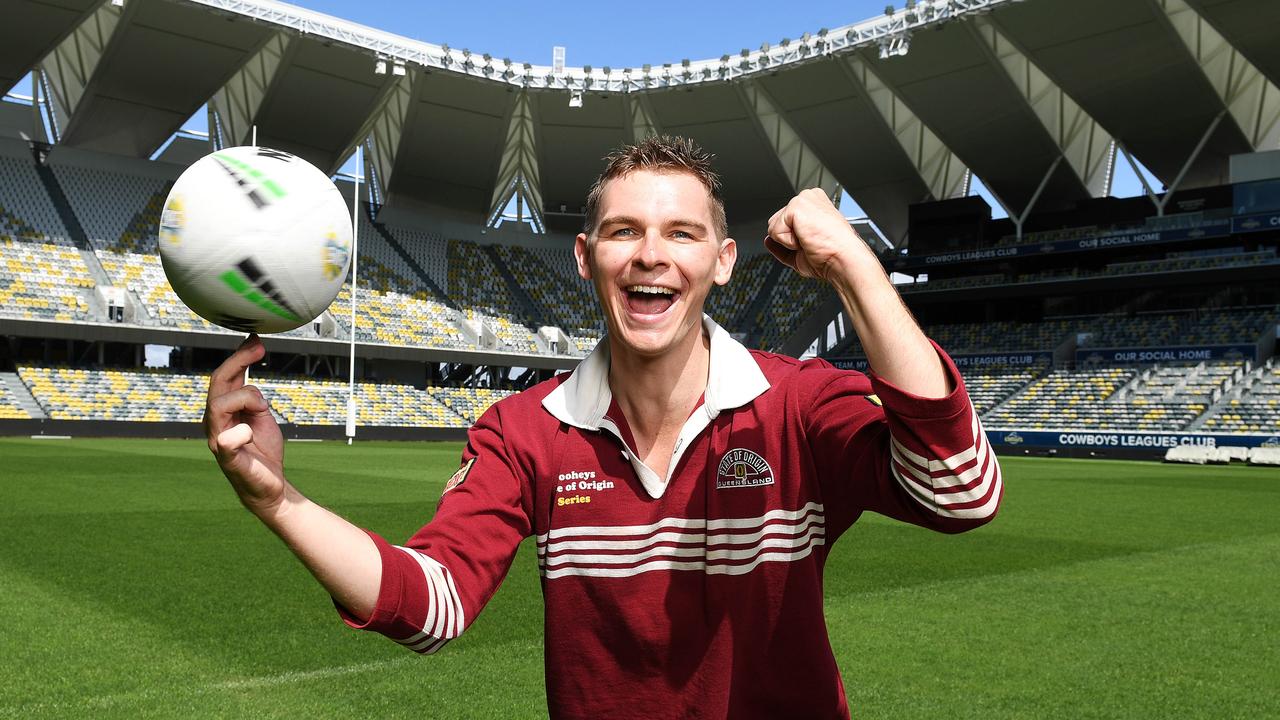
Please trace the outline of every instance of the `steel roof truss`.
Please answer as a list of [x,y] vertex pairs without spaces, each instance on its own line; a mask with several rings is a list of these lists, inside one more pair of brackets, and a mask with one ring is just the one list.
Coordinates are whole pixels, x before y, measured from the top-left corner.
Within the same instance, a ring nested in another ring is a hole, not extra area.
[[413,98],[414,83],[419,82],[415,71],[399,77],[394,76],[382,106],[371,117],[368,130],[363,133],[368,150],[368,161],[373,170],[370,183],[376,185],[375,196],[385,198],[392,189],[396,159],[401,145],[406,120]]
[[966,196],[969,189],[969,172],[967,167],[915,113],[905,104],[894,90],[862,58],[850,54],[841,64],[851,81],[863,90],[897,140],[928,189],[932,199],[939,200]]
[[624,94],[624,101],[626,102],[629,122],[628,127],[631,133],[631,143],[638,143],[647,138],[661,134],[648,100],[643,94]]
[[1255,151],[1280,148],[1280,89],[1273,83],[1200,14],[1183,0],[1153,0],[1160,7],[1173,30],[1186,47],[1248,141]]
[[283,32],[276,32],[268,38],[262,46],[209,101],[209,109],[214,121],[210,126],[210,139],[216,149],[228,146],[245,145],[251,141],[253,127],[274,82],[296,44],[295,40]]
[[365,51],[374,56],[500,82],[523,88],[592,92],[629,92],[649,89],[733,81],[750,75],[776,72],[783,65],[814,61],[830,55],[845,54],[866,47],[902,46],[912,33],[976,12],[986,12],[1020,0],[920,0],[875,18],[829,30],[824,29],[752,51],[709,59],[689,61],[673,66],[613,69],[569,67],[558,73],[550,66],[520,63],[410,39],[290,5],[266,0],[185,0],[191,3],[274,24],[304,35],[342,43]]
[[1115,157],[1113,137],[1103,128],[1000,31],[989,17],[975,14],[969,18],[967,24],[981,40],[994,62],[1003,69],[1020,96],[1024,99],[1090,196],[1099,197],[1109,195]]
[[518,214],[529,219],[536,231],[542,232],[545,227],[542,215],[543,210],[532,106],[527,91],[521,91],[517,97],[509,123],[503,152],[489,210],[487,223],[491,228],[499,223],[504,210],[514,197],[519,208]]
[[42,60],[39,67],[50,103],[53,126],[50,130],[56,142],[69,134],[97,69],[108,52],[111,41],[121,24],[126,10],[106,2],[84,20]]
[[822,162],[816,153],[799,135],[763,87],[754,81],[746,80],[738,86],[740,96],[752,114],[795,192],[810,188],[821,188],[826,195],[834,200],[838,199],[841,187],[833,174]]

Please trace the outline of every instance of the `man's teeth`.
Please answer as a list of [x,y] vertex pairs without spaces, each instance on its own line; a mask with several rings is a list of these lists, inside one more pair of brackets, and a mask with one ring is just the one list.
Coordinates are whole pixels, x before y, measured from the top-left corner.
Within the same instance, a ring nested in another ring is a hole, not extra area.
[[635,292],[666,295],[674,295],[675,291],[669,288],[656,286],[634,285],[627,288],[628,292]]

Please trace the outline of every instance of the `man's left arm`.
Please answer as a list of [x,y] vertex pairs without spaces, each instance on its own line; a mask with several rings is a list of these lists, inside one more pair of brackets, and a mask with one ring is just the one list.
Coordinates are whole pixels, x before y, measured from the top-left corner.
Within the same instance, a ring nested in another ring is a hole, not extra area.
[[[878,260],[821,190],[807,190],[771,218],[766,245],[775,256],[801,274],[825,280],[837,290],[868,357],[873,390],[883,405],[882,417],[866,423],[866,408],[847,396],[857,394],[857,384],[846,376],[821,385],[811,398],[811,439],[826,457],[839,456],[862,465],[855,474],[860,480],[846,489],[857,496],[852,505],[944,531],[961,531],[984,523],[994,515],[1003,492],[999,466],[954,364],[924,335],[886,275]],[[860,408],[856,424],[839,410],[842,406]]]
[[881,378],[910,394],[927,398],[939,398],[949,395],[954,388],[936,351],[917,324],[884,271],[877,257],[820,189],[810,189],[802,192],[771,218],[766,246],[778,259],[803,275],[820,279],[832,285],[837,292],[865,351],[871,368]]

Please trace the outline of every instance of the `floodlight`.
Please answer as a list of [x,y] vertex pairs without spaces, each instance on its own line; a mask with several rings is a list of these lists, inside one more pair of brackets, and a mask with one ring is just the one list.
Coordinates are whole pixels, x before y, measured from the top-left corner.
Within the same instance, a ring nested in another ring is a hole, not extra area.
[[392,67],[392,71],[394,76],[405,76],[407,71],[404,62],[395,62]]
[[575,90],[571,92],[568,104],[569,108],[581,108],[583,105],[583,93],[579,90]]
[[374,70],[375,74],[380,75],[385,75],[387,71],[387,64],[386,60],[382,59],[378,59],[375,64]]
[[895,9],[893,5],[886,5],[884,12],[886,16],[892,17],[895,13]]

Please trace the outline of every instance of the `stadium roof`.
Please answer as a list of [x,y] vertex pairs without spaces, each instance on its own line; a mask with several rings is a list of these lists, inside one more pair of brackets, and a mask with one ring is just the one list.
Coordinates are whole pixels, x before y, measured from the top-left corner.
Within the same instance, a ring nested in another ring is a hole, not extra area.
[[33,69],[53,107],[52,139],[60,144],[137,157],[151,157],[206,102],[215,143],[246,144],[255,125],[259,143],[297,152],[332,173],[363,143],[383,202],[443,206],[481,223],[500,213],[515,192],[550,229],[576,230],[585,193],[607,150],[656,131],[689,135],[719,156],[731,221],[738,227],[762,221],[800,187],[844,188],[894,242],[904,239],[908,203],[967,194],[972,171],[1017,218],[1031,205],[1049,210],[1108,193],[1114,164],[1127,150],[1168,186],[1190,187],[1227,182],[1229,155],[1280,146],[1280,43],[1280,3],[1268,0],[923,0],[878,18],[751,50],[728,48],[722,57],[641,68],[551,68],[415,41],[281,3],[252,0],[0,0],[0,85],[7,89]]

